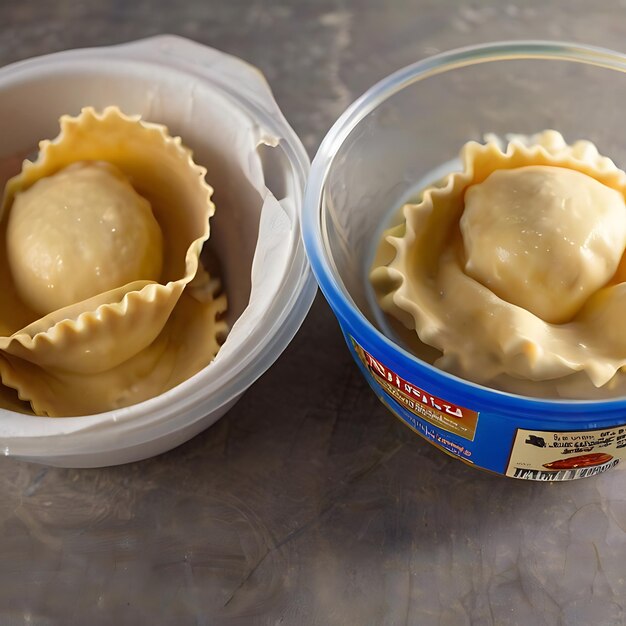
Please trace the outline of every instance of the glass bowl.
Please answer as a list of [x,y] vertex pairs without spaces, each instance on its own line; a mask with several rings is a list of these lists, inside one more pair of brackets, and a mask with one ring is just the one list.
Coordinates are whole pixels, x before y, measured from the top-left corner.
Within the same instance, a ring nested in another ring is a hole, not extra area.
[[582,401],[534,398],[503,392],[463,380],[438,369],[408,351],[386,325],[370,292],[368,275],[377,241],[393,213],[427,181],[433,181],[451,169],[461,146],[469,140],[482,140],[486,133],[531,135],[546,129],[557,129],[569,143],[587,138],[622,168],[626,167],[626,143],[623,139],[623,115],[620,103],[626,101],[626,56],[612,51],[573,44],[531,41],[498,43],[455,50],[420,61],[383,79],[352,104],[327,134],[313,162],[306,190],[302,224],[305,246],[319,284],[339,322],[349,348],[367,381],[385,405],[419,435],[449,454],[479,468],[517,478],[553,481],[587,477],[615,467],[626,455],[626,398]]

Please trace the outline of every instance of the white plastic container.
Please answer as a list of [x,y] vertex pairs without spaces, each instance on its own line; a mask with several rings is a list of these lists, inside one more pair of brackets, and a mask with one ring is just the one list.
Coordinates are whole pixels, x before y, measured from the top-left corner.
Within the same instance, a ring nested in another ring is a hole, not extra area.
[[21,459],[64,467],[92,467],[119,464],[153,456],[179,445],[218,420],[285,349],[306,316],[317,290],[300,237],[300,211],[309,162],[301,142],[286,122],[260,72],[239,59],[175,36],[161,36],[129,44],[106,48],[67,51],[10,65],[0,70],[0,116],[4,121],[0,157],[3,181],[17,169],[23,156],[34,153],[39,139],[56,137],[61,114],[77,114],[83,106],[91,105],[99,109],[115,104],[128,115],[138,113],[149,120],[164,124],[194,151],[194,160],[208,168],[207,180],[215,189],[216,216],[212,219],[209,245],[218,256],[228,297],[231,332],[215,361],[183,384],[151,400],[126,408],[96,415],[67,418],[40,418],[0,409],[0,453]]

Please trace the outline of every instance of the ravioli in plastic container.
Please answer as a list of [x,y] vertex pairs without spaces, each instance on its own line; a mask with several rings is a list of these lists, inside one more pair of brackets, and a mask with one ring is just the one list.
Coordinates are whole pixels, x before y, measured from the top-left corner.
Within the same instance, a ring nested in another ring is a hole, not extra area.
[[111,465],[145,458],[179,445],[217,420],[277,358],[302,323],[317,290],[300,239],[299,212],[309,163],[303,147],[283,117],[259,71],[234,57],[177,37],[163,36],[121,46],[70,51],[17,63],[0,70],[0,115],[7,121],[0,153],[0,175],[4,189],[1,226],[0,279],[4,296],[0,311],[0,445],[7,456],[71,467]]
[[[325,138],[313,163],[305,199],[303,235],[313,270],[342,328],[349,350],[375,393],[396,417],[433,445],[472,466],[519,479],[558,481],[589,477],[619,466],[626,458],[626,226],[626,147],[613,106],[626,95],[626,56],[606,50],[546,42],[506,42],[448,52],[400,70],[373,87],[345,112]],[[611,93],[611,97],[599,102],[597,93]]]

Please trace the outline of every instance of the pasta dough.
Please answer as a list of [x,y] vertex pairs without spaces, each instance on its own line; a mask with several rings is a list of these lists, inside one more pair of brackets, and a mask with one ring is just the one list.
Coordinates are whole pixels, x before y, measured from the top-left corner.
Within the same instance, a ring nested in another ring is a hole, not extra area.
[[160,277],[163,251],[161,231],[148,201],[137,193],[118,169],[106,163],[83,163],[70,166],[51,176],[41,179],[28,189],[16,195],[7,225],[7,258],[18,293],[24,302],[36,312],[43,315],[137,280],[157,281]]
[[557,131],[547,131],[530,137],[513,136],[506,144],[492,137],[484,145],[469,141],[461,152],[462,169],[423,191],[420,202],[403,206],[401,223],[385,232],[370,277],[382,310],[413,332],[415,351],[425,344],[440,351],[433,364],[459,376],[500,389],[544,397],[608,397],[625,388],[626,336],[619,321],[626,313],[626,263],[622,260],[626,241],[626,174],[586,140],[568,145]]
[[[37,160],[24,162],[21,173],[9,180],[5,188],[0,224],[0,379],[40,416],[73,416],[103,412],[153,398],[192,376],[213,360],[228,329],[222,318],[227,304],[219,282],[200,265],[199,255],[210,233],[209,221],[215,209],[211,199],[213,190],[205,181],[206,170],[193,162],[190,151],[163,126],[125,115],[112,106],[99,113],[88,106],[76,117],[62,116],[60,135],[52,141],[41,141]],[[13,394],[0,394],[0,406],[14,408]]]
[[483,284],[502,299],[524,308],[548,322],[561,323],[570,320],[589,297],[614,275],[626,245],[626,206],[620,193],[600,183],[588,175],[561,167],[543,166],[528,166],[509,170],[496,170],[481,183],[469,187],[465,193],[464,211],[459,221],[466,256],[465,272]]

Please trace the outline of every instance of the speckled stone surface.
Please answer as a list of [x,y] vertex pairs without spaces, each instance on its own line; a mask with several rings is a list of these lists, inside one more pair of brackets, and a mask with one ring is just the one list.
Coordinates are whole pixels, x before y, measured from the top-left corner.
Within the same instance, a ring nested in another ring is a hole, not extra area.
[[[473,470],[433,449],[389,415],[366,386],[346,350],[337,325],[322,297],[318,297],[304,326],[284,355],[222,420],[190,442],[158,458],[121,467],[93,470],[53,469],[0,459],[0,624],[52,624],[345,625],[617,625],[626,623],[626,474],[621,470],[568,484],[540,484],[503,479]],[[67,48],[117,43],[163,32],[176,33],[241,56],[263,69],[279,103],[312,154],[337,115],[362,91],[394,69],[435,52],[466,44],[510,38],[559,38],[626,50],[626,2],[595,1],[455,2],[448,0],[321,0],[209,2],[205,1],[0,1],[0,64]]]

